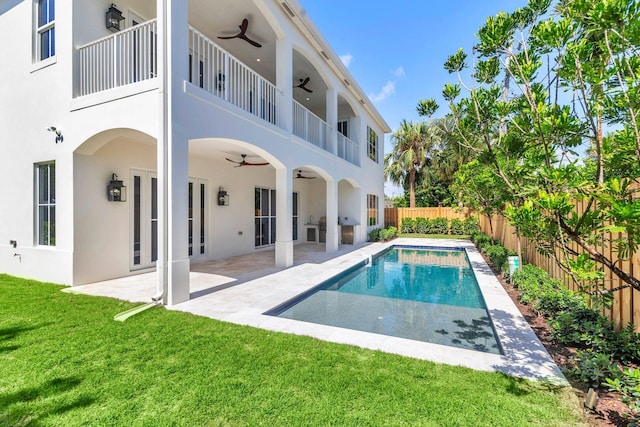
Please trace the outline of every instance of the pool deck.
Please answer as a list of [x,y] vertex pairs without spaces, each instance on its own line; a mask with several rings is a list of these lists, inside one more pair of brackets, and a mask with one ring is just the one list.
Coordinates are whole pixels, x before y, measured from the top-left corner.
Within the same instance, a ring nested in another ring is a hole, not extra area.
[[[308,336],[327,341],[351,345],[435,362],[461,366],[484,371],[498,371],[514,377],[541,380],[560,386],[569,385],[561,372],[471,241],[465,240],[399,238],[391,242],[341,246],[337,253],[329,254],[318,250],[319,246],[312,244],[296,245],[294,266],[284,269],[274,267],[273,250],[193,265],[190,272],[191,300],[167,308],[225,321],[269,330]],[[269,310],[393,245],[427,246],[464,248],[472,265],[504,354],[500,355],[329,326],[264,315]],[[156,272],[151,272],[133,276],[69,288],[68,292],[110,297],[137,302],[149,302],[156,289]]]

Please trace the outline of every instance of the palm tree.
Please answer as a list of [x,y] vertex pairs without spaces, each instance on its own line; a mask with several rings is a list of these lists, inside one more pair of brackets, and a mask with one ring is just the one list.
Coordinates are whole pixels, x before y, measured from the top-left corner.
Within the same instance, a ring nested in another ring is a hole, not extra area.
[[387,153],[384,160],[384,174],[385,178],[397,185],[401,185],[406,189],[405,184],[408,184],[410,199],[410,207],[415,207],[415,193],[416,173],[425,163],[427,155],[433,144],[433,129],[424,121],[416,123],[403,120],[398,128],[393,134],[391,138],[393,145],[391,152]]

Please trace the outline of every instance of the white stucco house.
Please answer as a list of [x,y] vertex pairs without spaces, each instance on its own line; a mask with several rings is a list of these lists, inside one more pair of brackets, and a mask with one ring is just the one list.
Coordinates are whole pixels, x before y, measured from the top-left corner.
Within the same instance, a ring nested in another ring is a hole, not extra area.
[[[0,0],[0,272],[74,286],[156,270],[164,300],[169,306],[189,299],[189,265],[267,249],[274,250],[276,266],[291,267],[297,243],[311,240],[333,252],[344,242],[365,242],[369,231],[383,222],[383,140],[390,129],[296,0],[121,0],[115,5],[105,0]],[[344,237],[342,224],[352,226]]]

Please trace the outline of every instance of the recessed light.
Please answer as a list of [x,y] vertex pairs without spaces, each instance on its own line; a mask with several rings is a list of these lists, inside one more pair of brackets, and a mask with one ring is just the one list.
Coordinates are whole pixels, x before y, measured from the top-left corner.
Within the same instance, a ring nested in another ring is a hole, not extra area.
[[257,58],[257,62],[260,62],[262,60],[259,58]]
[[310,99],[311,98],[307,97],[306,100],[309,101]]

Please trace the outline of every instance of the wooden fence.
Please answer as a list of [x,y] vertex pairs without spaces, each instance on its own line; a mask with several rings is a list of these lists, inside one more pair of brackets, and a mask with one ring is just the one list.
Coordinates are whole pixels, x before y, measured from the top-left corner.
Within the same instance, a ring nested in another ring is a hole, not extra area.
[[[630,288],[613,293],[614,299],[611,309],[603,310],[603,314],[609,317],[618,328],[624,327],[630,322],[634,323],[636,331],[640,331],[640,292]],[[558,267],[557,263],[552,259],[539,253],[533,243],[521,237],[521,247],[523,262],[535,265],[543,269],[570,289],[577,290],[578,285]],[[493,238],[501,242],[503,246],[513,251],[517,250],[517,238],[514,227],[503,217],[497,216],[492,218]],[[640,274],[640,254],[636,253],[630,260],[618,260],[620,267],[626,272],[630,273],[636,277]],[[604,288],[609,289],[614,288],[624,283],[607,268],[603,267],[606,275],[603,284]],[[486,234],[492,234],[488,216],[480,216],[480,230]],[[615,252],[609,247],[604,247],[606,257],[615,257]],[[576,209],[580,210],[584,208],[581,203],[577,203]],[[573,249],[579,251],[578,247],[574,244]]]
[[438,218],[446,218],[450,220],[454,218],[462,220],[470,216],[468,210],[462,211],[458,209],[449,207],[426,207],[424,208],[385,208],[384,213],[384,223],[385,227],[391,225],[400,229],[401,227],[403,218],[410,218],[414,219],[419,218],[433,219]]

